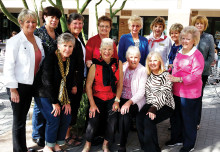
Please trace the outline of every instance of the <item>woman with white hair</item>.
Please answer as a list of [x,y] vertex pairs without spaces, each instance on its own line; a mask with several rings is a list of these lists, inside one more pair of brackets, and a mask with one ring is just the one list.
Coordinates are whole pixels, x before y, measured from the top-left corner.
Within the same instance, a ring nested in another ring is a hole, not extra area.
[[123,88],[122,92],[120,105],[121,109],[121,112],[119,116],[119,123],[120,143],[120,147],[118,151],[119,152],[126,152],[126,146],[128,134],[130,129],[131,121],[132,117],[135,117],[137,114],[141,109],[145,103],[145,86],[147,78],[147,75],[146,68],[138,62],[140,62],[141,55],[138,47],[134,46],[130,46],[127,51],[126,53],[126,57],[127,61],[123,66]]
[[130,31],[130,33],[122,35],[119,42],[118,53],[119,60],[123,61],[121,62],[123,63],[127,61],[126,58],[126,52],[129,46],[135,46],[139,48],[141,56],[140,61],[140,62],[144,67],[146,59],[149,52],[148,49],[148,42],[147,38],[143,37],[144,36],[139,35],[140,30],[143,28],[143,20],[141,17],[134,15],[133,17],[132,15],[128,21],[128,27]]
[[119,105],[122,89],[123,82],[122,63],[113,57],[114,52],[113,49],[113,45],[114,43],[112,39],[108,38],[103,38],[100,47],[100,52],[101,58],[93,60],[93,65],[90,67],[86,83],[86,92],[90,103],[89,114],[89,118],[88,125],[86,131],[86,142],[84,147],[83,152],[89,152],[91,147],[91,142],[100,124],[104,120],[103,128],[105,128],[104,140],[102,148],[104,152],[109,152],[108,145],[109,141],[113,139],[115,131],[117,119],[117,112],[119,109]]

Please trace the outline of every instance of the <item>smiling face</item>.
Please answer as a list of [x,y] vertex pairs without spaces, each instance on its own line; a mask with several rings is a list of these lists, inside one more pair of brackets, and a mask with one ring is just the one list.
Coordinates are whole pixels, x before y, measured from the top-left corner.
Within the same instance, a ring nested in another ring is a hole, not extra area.
[[109,33],[111,29],[110,23],[107,21],[104,21],[100,22],[100,23],[98,27],[98,30],[99,34],[103,36],[104,37],[109,37]]
[[171,31],[170,34],[171,39],[177,44],[179,43],[179,38],[180,34],[179,31]]
[[77,18],[77,20],[73,20],[69,26],[70,31],[73,35],[77,35],[78,36],[81,32],[83,28],[83,24],[84,25],[82,20],[78,20]]
[[163,25],[161,24],[155,24],[153,27],[153,33],[155,38],[160,37],[164,29]]
[[140,61],[140,59],[139,55],[135,52],[130,52],[127,58],[128,63],[129,67],[129,69],[132,69],[133,70],[134,68],[135,70],[138,65]]
[[131,34],[138,34],[141,29],[141,25],[137,22],[132,22],[132,23],[129,28],[131,32]]
[[113,57],[113,46],[107,45],[105,46],[104,46],[100,49],[100,53],[103,60],[107,63],[109,63],[111,60],[112,55]]
[[185,51],[189,51],[193,48],[195,41],[194,42],[192,34],[188,33],[189,34],[182,35],[181,41],[183,50]]
[[152,72],[152,73],[156,74],[160,74],[159,73],[161,67],[161,63],[158,58],[154,55],[152,55],[149,60],[149,65],[148,63],[149,68]]
[[65,42],[61,44],[58,44],[58,49],[60,50],[61,56],[64,60],[65,59],[67,58],[72,54],[74,46],[73,45],[72,41],[67,41],[69,42]]
[[59,18],[58,18],[55,16],[48,16],[44,15],[44,17],[46,25],[47,26],[50,28],[55,29],[57,28],[59,22]]
[[20,24],[22,29],[25,34],[33,34],[35,30],[37,25],[37,21],[31,17],[26,17],[28,18],[25,18],[23,22],[21,21],[19,21]]
[[200,22],[202,21],[197,20],[195,24],[195,26],[199,31],[201,34],[203,32],[205,27],[204,23]]

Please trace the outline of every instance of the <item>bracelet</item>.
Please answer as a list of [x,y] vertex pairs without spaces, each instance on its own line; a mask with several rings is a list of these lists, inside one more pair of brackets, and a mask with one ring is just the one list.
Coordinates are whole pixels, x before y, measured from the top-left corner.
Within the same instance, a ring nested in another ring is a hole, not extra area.
[[115,101],[116,102],[120,103],[120,98],[119,100],[116,96]]
[[183,82],[182,77],[179,77],[179,83],[182,83]]

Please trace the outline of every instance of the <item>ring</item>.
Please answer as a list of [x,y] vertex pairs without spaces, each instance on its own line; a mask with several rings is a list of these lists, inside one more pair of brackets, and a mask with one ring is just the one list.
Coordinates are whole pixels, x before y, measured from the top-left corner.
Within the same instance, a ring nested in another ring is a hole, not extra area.
[[115,106],[115,110],[116,109],[119,107]]

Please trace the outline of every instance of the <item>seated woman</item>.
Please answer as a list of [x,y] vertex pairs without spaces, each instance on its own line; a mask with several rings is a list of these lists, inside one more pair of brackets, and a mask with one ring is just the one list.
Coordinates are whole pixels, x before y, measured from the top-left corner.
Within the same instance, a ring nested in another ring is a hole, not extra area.
[[145,92],[146,99],[146,103],[139,113],[137,115],[137,127],[138,135],[141,147],[146,152],[160,152],[161,150],[158,143],[157,130],[156,124],[157,124],[170,117],[172,114],[175,107],[172,91],[172,83],[166,78],[169,73],[164,71],[166,70],[165,69],[163,61],[159,53],[160,52],[150,52],[148,56],[146,61],[146,65],[148,76],[146,83],[146,94]]
[[70,104],[69,95],[74,92],[73,86],[74,86],[73,78],[74,76],[74,70],[73,61],[69,58],[72,53],[75,43],[75,39],[72,34],[64,33],[58,37],[57,42],[58,49],[53,53],[48,56],[36,77],[35,86],[35,100],[38,107],[46,120],[45,137],[45,146],[43,150],[45,152],[53,152],[53,150],[56,152],[64,152],[60,147],[60,145],[64,144],[65,138],[66,133],[71,120],[71,108]]
[[105,129],[104,140],[102,148],[104,152],[109,152],[108,146],[108,142],[113,139],[116,126],[117,118],[117,112],[119,109],[119,105],[123,82],[122,63],[116,59],[112,57],[114,52],[113,47],[114,43],[112,39],[108,38],[103,38],[100,46],[100,50],[101,58],[93,60],[93,65],[90,67],[86,83],[86,91],[90,104],[88,125],[86,131],[86,142],[84,147],[83,152],[89,152],[91,147],[91,142],[93,138],[97,132],[98,127],[103,120],[105,120],[105,124],[102,124]]
[[145,92],[145,86],[147,78],[146,68],[142,65],[140,63],[141,54],[140,53],[139,48],[134,46],[130,46],[126,52],[126,55],[127,61],[123,66],[123,87],[121,99],[120,104],[121,109],[121,113],[119,116],[119,122],[120,142],[120,148],[117,152],[126,152],[126,146],[128,134],[130,129],[131,121],[132,117],[135,117],[136,115],[144,105],[145,103],[145,96],[144,98]]

